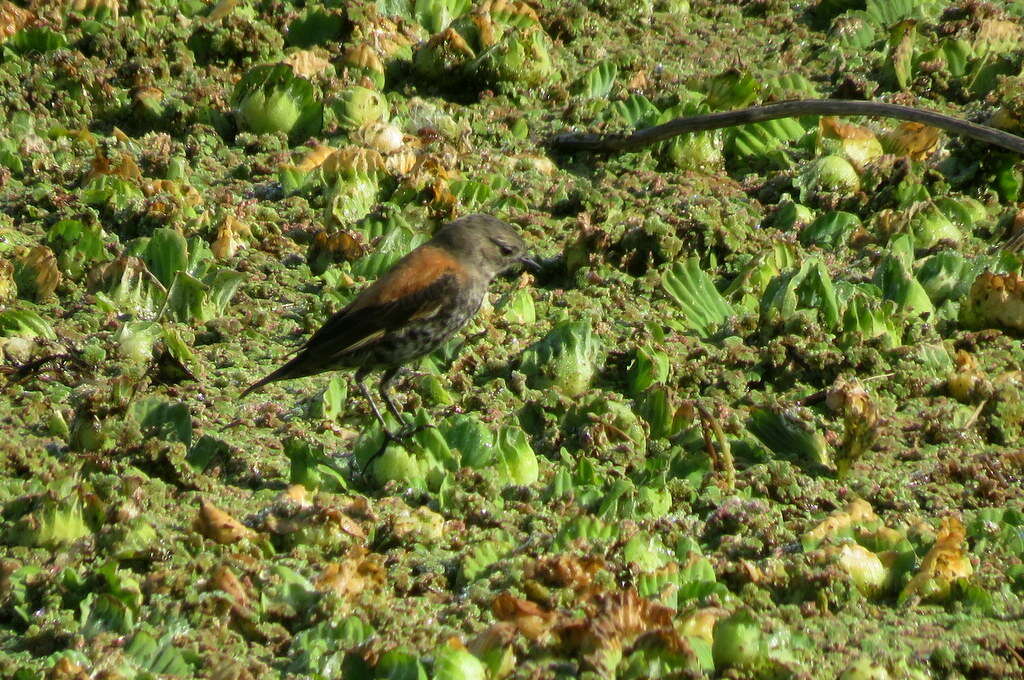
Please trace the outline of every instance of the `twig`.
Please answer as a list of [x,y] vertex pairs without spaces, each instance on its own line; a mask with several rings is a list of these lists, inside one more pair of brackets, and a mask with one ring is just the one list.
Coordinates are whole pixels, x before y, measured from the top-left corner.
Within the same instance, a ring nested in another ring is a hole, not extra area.
[[990,127],[973,123],[935,112],[898,105],[879,102],[832,99],[788,101],[730,111],[678,118],[663,124],[641,129],[629,134],[562,133],[550,138],[549,145],[554,149],[564,151],[634,152],[653,144],[684,133],[702,131],[791,117],[836,115],[841,116],[879,116],[921,123],[1012,151],[1024,155],[1024,138]]
[[[724,474],[725,490],[732,493],[735,489],[735,468],[730,446],[718,420],[705,407],[699,404],[695,404],[704,426],[703,431],[706,446],[713,463],[718,470],[716,471]],[[713,432],[718,445],[718,450],[716,451],[707,432],[709,425]]]

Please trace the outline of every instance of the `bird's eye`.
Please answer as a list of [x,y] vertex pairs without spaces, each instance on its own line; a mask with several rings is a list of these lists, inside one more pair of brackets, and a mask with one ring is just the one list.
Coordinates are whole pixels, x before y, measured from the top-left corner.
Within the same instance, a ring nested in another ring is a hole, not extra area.
[[499,250],[502,256],[511,256],[514,252],[514,248],[506,244],[498,243]]

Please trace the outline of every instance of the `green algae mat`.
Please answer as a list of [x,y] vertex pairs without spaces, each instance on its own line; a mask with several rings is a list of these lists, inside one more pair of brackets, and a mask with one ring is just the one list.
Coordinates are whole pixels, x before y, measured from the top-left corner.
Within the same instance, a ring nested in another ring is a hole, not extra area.
[[[793,99],[867,99],[910,105],[1020,133],[1024,112],[1024,2],[926,1],[529,0],[321,0],[3,0],[0,19],[0,677],[25,679],[246,678],[1024,678],[1024,348],[1024,161],[1014,154],[914,124],[867,117],[799,117],[691,134],[631,155],[564,153],[546,143],[562,131],[627,132],[675,118]],[[243,400],[238,395],[396,261],[450,219],[479,211],[515,223],[543,266],[496,281],[478,317],[400,382],[399,403],[425,429],[373,459],[384,435],[346,372],[275,384]]]

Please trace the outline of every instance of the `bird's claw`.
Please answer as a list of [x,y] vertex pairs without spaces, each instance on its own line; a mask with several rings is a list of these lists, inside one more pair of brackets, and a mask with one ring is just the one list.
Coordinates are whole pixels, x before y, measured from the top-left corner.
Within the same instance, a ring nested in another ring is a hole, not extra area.
[[381,445],[364,463],[362,469],[361,474],[365,477],[371,463],[381,456],[386,450],[391,443],[399,443],[426,429],[434,426],[428,423],[423,424],[407,423],[394,432],[384,429],[384,440]]

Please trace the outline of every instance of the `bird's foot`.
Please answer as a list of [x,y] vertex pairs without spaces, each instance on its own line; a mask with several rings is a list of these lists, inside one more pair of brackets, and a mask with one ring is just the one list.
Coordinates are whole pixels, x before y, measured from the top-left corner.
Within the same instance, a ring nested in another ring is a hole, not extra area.
[[381,456],[386,450],[390,444],[403,442],[418,433],[435,425],[429,423],[423,424],[407,423],[394,432],[384,429],[384,440],[381,445],[365,462],[362,469],[361,474],[365,477],[371,463]]

